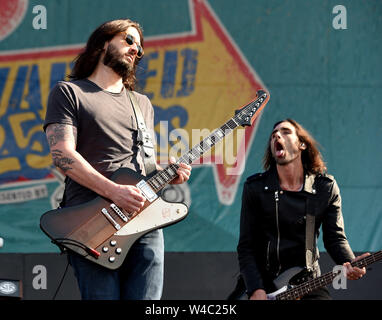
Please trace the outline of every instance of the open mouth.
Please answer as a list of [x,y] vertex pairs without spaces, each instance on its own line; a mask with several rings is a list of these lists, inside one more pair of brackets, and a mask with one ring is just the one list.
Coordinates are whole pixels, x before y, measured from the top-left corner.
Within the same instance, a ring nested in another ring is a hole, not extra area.
[[274,148],[276,157],[283,157],[285,155],[285,151],[283,146],[280,142],[276,141],[274,144]]
[[125,59],[130,63],[132,63],[134,59],[132,55],[128,54],[125,54]]

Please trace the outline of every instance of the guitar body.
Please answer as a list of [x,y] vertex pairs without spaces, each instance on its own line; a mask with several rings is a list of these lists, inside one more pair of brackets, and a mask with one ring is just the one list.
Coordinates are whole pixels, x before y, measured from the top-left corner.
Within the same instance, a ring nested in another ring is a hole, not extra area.
[[[158,198],[151,202],[147,201],[141,211],[126,222],[111,209],[112,202],[106,198],[100,197],[80,205],[52,210],[43,214],[40,220],[40,227],[52,240],[56,244],[71,250],[98,264],[110,269],[116,269],[121,266],[129,250],[136,240],[150,231],[168,226],[183,220],[188,215],[188,207],[183,203],[173,203],[163,200],[158,193]],[[131,185],[136,185],[147,178],[128,168],[121,168],[115,172],[111,179],[118,184]],[[101,212],[105,209],[118,225],[119,229]],[[127,218],[127,213],[123,212]]]
[[311,273],[304,268],[300,267],[294,267],[286,270],[277,277],[273,282],[275,286],[278,290],[271,293],[267,294],[267,298],[270,300],[275,300],[277,296],[281,293],[285,292],[290,289],[311,279]]

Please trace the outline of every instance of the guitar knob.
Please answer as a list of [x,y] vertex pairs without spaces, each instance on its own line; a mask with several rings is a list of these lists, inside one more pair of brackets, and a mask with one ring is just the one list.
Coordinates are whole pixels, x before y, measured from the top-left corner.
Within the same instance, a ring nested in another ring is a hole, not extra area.
[[115,249],[116,254],[121,254],[122,253],[122,249],[120,248],[116,248],[116,251]]
[[105,246],[102,248],[102,250],[104,253],[108,252],[109,248]]
[[117,242],[116,240],[111,240],[110,243],[111,246],[115,246]]
[[110,263],[113,263],[115,261],[115,257],[114,256],[110,256],[108,260],[109,260]]

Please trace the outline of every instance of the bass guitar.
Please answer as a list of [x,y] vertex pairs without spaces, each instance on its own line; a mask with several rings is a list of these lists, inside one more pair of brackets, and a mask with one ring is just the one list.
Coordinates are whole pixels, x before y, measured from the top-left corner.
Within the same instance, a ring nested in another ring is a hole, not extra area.
[[[274,284],[278,290],[272,293],[266,295],[269,300],[297,300],[313,291],[314,290],[328,285],[333,282],[333,280],[341,274],[341,270],[326,273],[313,279],[311,273],[306,268],[294,267],[285,271],[274,280]],[[353,262],[350,264],[354,267],[362,268],[367,266],[382,259],[382,250],[381,250],[370,255]]]
[[121,266],[129,250],[135,241],[143,235],[153,230],[174,224],[184,219],[188,213],[187,204],[167,202],[161,198],[161,190],[176,177],[180,162],[189,164],[198,159],[238,126],[250,126],[269,100],[269,94],[263,90],[259,90],[255,99],[236,111],[234,116],[228,121],[179,158],[176,163],[172,164],[148,177],[143,176],[129,168],[120,168],[112,175],[111,179],[118,184],[134,185],[140,190],[147,200],[140,211],[130,213],[119,207],[110,200],[100,196],[88,202],[75,206],[51,210],[43,214],[40,219],[40,227],[47,236],[62,250],[68,249],[78,253],[90,261],[110,269],[116,269]]

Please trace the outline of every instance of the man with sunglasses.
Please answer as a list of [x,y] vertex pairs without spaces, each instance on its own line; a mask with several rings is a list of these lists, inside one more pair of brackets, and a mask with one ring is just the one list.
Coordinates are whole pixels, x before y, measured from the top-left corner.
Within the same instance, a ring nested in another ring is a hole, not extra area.
[[[154,112],[151,103],[147,97],[134,91],[136,66],[143,55],[144,40],[141,28],[138,23],[126,19],[106,22],[97,28],[90,37],[83,52],[76,58],[70,77],[71,81],[59,81],[50,93],[44,126],[54,163],[66,176],[65,190],[61,207],[67,207],[82,204],[100,196],[105,197],[127,212],[135,212],[142,208],[146,199],[138,188],[132,185],[121,185],[110,180],[112,173],[124,166],[145,175],[145,165],[139,151],[138,128],[130,94],[134,96],[143,116],[147,128],[151,133],[151,138],[154,138]],[[73,252],[68,251],[68,257],[77,278],[82,299],[118,300],[123,299],[138,300],[161,299],[163,284],[163,271],[164,247],[162,229],[157,229],[146,234],[136,241],[129,251],[122,266],[115,270],[110,270],[92,262]],[[178,177],[171,182],[175,184],[186,182],[189,178],[191,167],[182,163],[178,171]]]

